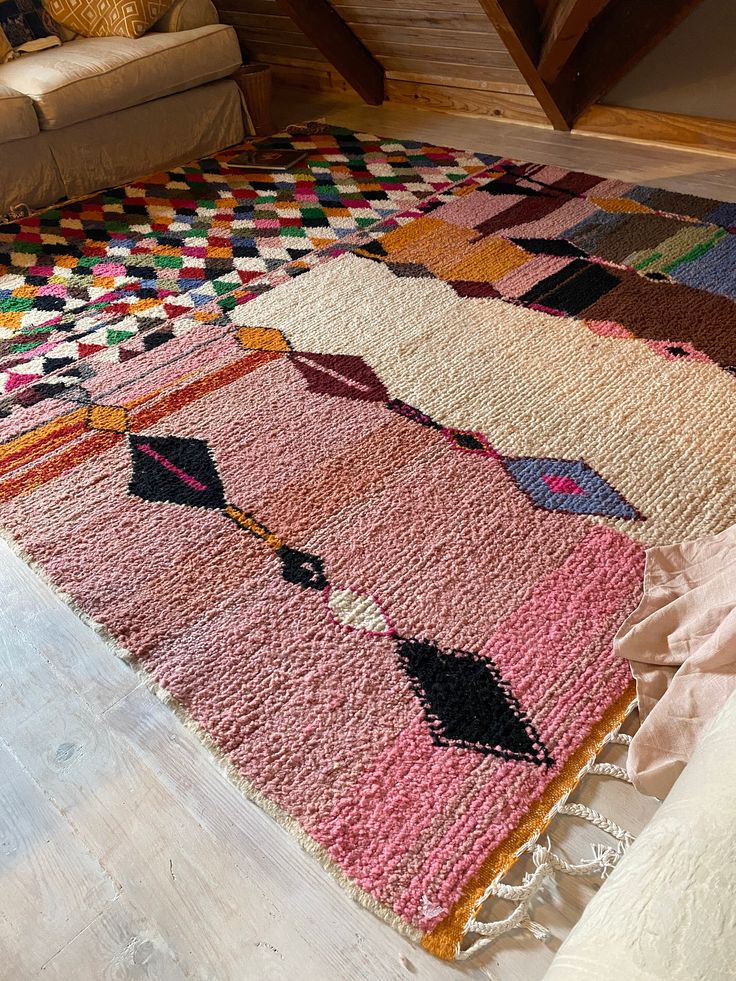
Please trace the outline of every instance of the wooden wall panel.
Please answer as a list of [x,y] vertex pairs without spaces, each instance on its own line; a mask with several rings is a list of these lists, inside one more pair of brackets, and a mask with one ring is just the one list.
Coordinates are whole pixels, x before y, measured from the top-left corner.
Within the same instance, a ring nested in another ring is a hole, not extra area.
[[[529,95],[528,87],[476,0],[331,0],[334,8],[384,67],[389,78],[431,82],[436,79],[445,84],[454,80],[469,82],[487,81],[495,90]],[[222,20],[235,26],[242,44],[252,57],[278,64],[324,64],[325,58],[288,17],[282,15],[274,0],[214,0]]]
[[529,95],[530,90],[476,0],[344,0],[332,0],[333,5],[354,32],[384,66],[388,79],[409,80],[440,84],[451,84],[455,81],[487,81],[497,91]]
[[[541,122],[545,119],[529,88],[477,0],[330,0],[333,7],[386,71],[386,98],[390,101],[412,102],[420,106],[453,109]],[[342,81],[313,44],[277,6],[276,0],[214,0],[223,21],[236,27],[242,46],[251,59],[272,63],[277,78],[304,86],[345,90]]]
[[326,59],[303,33],[296,26],[291,19],[281,14],[275,0],[213,0],[222,21],[235,27],[242,47],[251,59],[275,64],[326,65]]

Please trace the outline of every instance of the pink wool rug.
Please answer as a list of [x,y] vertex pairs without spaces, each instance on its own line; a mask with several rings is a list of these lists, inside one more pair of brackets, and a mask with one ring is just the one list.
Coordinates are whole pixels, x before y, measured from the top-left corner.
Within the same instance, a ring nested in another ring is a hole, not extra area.
[[[178,321],[171,340],[121,363],[96,354],[68,394],[8,400],[0,427],[0,522],[24,555],[194,724],[246,791],[314,852],[364,904],[441,957],[456,957],[466,937],[484,933],[476,911],[521,850],[534,842],[622,718],[633,694],[627,666],[612,653],[612,636],[639,599],[645,545],[715,530],[735,520],[732,468],[717,449],[733,438],[733,382],[723,317],[708,330],[696,312],[734,306],[713,269],[727,233],[714,204],[550,168],[526,168],[506,161],[363,234],[238,294],[229,313]],[[682,420],[692,437],[683,451]]]

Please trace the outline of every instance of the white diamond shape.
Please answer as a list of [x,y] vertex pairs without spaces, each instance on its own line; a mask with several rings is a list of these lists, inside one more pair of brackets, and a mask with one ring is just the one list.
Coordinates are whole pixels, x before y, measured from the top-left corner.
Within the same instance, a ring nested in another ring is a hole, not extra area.
[[328,592],[326,599],[328,609],[337,622],[352,629],[368,631],[373,634],[383,635],[393,633],[392,628],[380,606],[374,598],[366,594],[361,594],[347,588],[331,587]]

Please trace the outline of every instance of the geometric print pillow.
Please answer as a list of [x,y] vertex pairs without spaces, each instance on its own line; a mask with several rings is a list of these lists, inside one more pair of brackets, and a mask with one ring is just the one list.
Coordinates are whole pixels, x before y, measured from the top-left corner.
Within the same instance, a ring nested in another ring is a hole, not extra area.
[[9,57],[13,54],[13,50],[2,28],[0,28],[0,64],[2,64],[9,59]]
[[46,10],[61,25],[80,35],[87,37],[120,36],[135,38],[142,36],[166,11],[174,0],[44,0]]
[[[59,34],[58,30],[45,10],[41,0],[0,0],[0,30],[5,36],[11,48],[17,48],[31,41]],[[4,47],[1,41],[0,47]]]

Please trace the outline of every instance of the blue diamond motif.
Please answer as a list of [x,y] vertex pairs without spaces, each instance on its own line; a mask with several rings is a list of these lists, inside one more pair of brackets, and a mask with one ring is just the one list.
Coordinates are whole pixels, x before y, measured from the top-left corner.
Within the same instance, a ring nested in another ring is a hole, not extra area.
[[[505,467],[520,489],[527,494],[535,505],[546,510],[633,520],[641,518],[639,513],[609,484],[595,471],[583,461],[547,458],[520,457],[504,459]],[[558,489],[574,485],[574,490]]]

